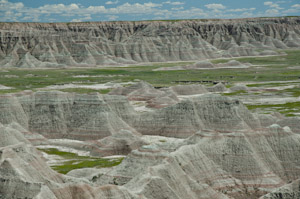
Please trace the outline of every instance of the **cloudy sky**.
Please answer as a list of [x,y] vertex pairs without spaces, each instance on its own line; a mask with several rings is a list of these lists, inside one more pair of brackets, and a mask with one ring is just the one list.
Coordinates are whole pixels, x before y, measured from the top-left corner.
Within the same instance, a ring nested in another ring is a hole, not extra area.
[[168,19],[185,19],[208,18],[236,18],[255,17],[278,16],[300,16],[300,0],[265,1],[263,0],[167,0],[163,1],[155,0],[92,0],[66,0],[62,1],[56,0],[0,0],[0,21],[14,22],[18,21],[23,22],[68,22],[101,21],[132,20],[145,20]]

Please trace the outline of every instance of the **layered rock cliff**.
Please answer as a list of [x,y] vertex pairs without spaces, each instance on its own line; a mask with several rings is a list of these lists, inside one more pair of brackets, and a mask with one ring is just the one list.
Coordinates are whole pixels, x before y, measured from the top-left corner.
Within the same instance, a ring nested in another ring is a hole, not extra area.
[[0,23],[0,67],[51,67],[74,66],[90,66],[116,64],[131,64],[139,62],[155,62],[172,61],[195,60],[211,58],[266,55],[276,54],[273,50],[300,47],[300,17],[291,18],[240,19],[230,20],[198,20],[170,22],[163,21],[143,22],[104,22],[70,23]]
[[243,129],[255,129],[260,128],[260,123],[240,101],[231,99],[214,94],[205,94],[202,96],[184,100],[174,105],[148,112],[136,112],[125,97],[116,95],[84,94],[66,93],[57,91],[47,92],[42,91],[19,96],[10,95],[0,96],[0,111],[1,115],[0,120],[1,124],[8,124],[16,122],[31,131],[44,135],[48,138],[67,138],[85,140],[100,139],[112,135],[117,134],[122,130],[127,130],[136,134],[155,135],[186,138],[201,129],[207,129],[223,131],[229,131]]

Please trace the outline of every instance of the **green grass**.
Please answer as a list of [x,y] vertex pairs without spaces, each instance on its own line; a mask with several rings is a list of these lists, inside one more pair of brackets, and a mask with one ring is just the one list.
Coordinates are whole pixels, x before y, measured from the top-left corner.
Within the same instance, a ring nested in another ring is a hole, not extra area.
[[124,158],[113,158],[109,159],[105,158],[101,158],[85,156],[80,156],[74,153],[69,152],[59,151],[58,149],[52,148],[44,149],[38,148],[38,150],[42,151],[50,155],[57,155],[65,159],[66,161],[61,165],[59,165],[51,166],[51,168],[58,172],[63,174],[67,174],[70,171],[76,169],[87,168],[91,168],[95,167],[98,168],[111,167],[116,166],[120,164]]
[[[273,91],[268,91],[271,92],[274,94],[283,96],[283,95],[287,96],[288,95],[294,97],[300,97],[300,87],[293,87],[295,88],[291,88],[280,90],[273,89],[275,90]],[[265,85],[265,86],[269,86],[269,88],[271,88],[275,85],[268,84],[270,85],[266,84]],[[285,86],[289,84],[283,84],[281,85],[277,85],[280,86]]]
[[247,94],[249,92],[242,90],[238,91],[237,91],[229,93],[224,93],[221,95],[228,96],[232,96],[244,94]]
[[110,89],[101,89],[100,92],[102,94],[106,94],[110,92],[112,90]]
[[6,89],[4,90],[0,90],[0,94],[4,94],[15,93],[23,90],[15,89]]
[[300,87],[294,87],[296,88],[291,88],[282,90],[274,91],[274,93],[281,95],[288,95],[294,97],[300,97]]
[[245,57],[230,59],[217,59],[212,61],[212,63],[226,63],[231,60],[236,60],[240,62],[246,63],[250,63],[254,65],[267,65],[270,67],[274,68],[275,66],[280,68],[288,66],[299,65],[300,65],[299,50],[287,50],[283,51],[278,51],[287,53],[287,55],[272,56],[266,57]]
[[84,168],[103,168],[116,166],[120,164],[122,162],[123,158],[109,159],[103,159],[98,158],[100,159],[90,160],[81,160],[79,161],[75,160],[64,162],[64,164],[62,165],[52,166],[52,170],[53,169],[58,172],[64,174],[66,174],[72,170]]
[[57,155],[62,157],[66,159],[78,159],[80,158],[85,159],[89,158],[91,157],[83,156],[79,156],[75,153],[60,151],[58,149],[54,148],[49,148],[45,149],[41,148],[38,148],[38,150],[42,151],[50,155]]
[[[170,86],[178,84],[178,81],[225,81],[230,83],[250,81],[256,82],[265,81],[276,81],[299,80],[300,74],[300,70],[294,69],[288,69],[289,66],[295,66],[300,65],[300,50],[286,50],[287,56],[260,57],[242,58],[235,59],[241,62],[248,62],[257,65],[265,65],[259,68],[255,67],[232,69],[219,69],[211,70],[207,69],[201,70],[186,70],[164,71],[154,71],[152,70],[162,67],[166,67],[181,66],[190,64],[194,62],[159,63],[154,63],[151,65],[136,65],[128,67],[116,68],[94,68],[52,69],[32,69],[12,68],[4,69],[7,71],[0,71],[0,84],[14,88],[14,91],[31,90],[36,90],[50,85],[74,83],[87,84],[98,84],[110,82],[112,81],[123,82],[133,81],[137,79],[146,81],[150,83],[154,86]],[[94,92],[93,90],[85,90],[77,89],[70,91],[73,92],[85,93]],[[226,62],[230,59],[222,60],[219,59],[212,62]],[[86,75],[86,77],[77,78],[76,75]],[[10,91],[0,91],[3,93],[12,92]],[[102,76],[100,77],[90,77],[92,76]],[[13,75],[19,76],[15,78]],[[99,91],[103,92],[107,91]]]
[[274,111],[274,110],[279,112],[285,115],[286,116],[295,116],[295,113],[300,113],[300,102],[289,102],[291,103],[280,104],[256,105],[246,105],[249,110],[253,110],[257,109],[264,110],[270,110]]
[[296,88],[287,89],[283,90],[283,92],[291,94],[293,97],[300,97],[300,87]]
[[[268,83],[254,84],[249,84],[246,86],[251,87],[273,87],[284,86],[294,84],[294,83],[290,82],[286,82],[288,83]],[[298,82],[294,82],[296,83],[300,83]]]

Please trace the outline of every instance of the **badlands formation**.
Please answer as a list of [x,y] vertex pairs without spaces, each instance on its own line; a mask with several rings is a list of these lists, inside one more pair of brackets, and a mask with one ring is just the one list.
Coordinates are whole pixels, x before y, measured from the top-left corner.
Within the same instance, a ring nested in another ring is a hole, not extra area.
[[[127,88],[118,88],[112,91],[110,95],[65,93],[56,91],[25,92],[21,94],[4,95],[0,97],[1,142],[0,189],[1,198],[62,198],[149,198],[153,199],[166,198],[282,198],[299,198],[299,192],[297,184],[300,174],[300,139],[299,135],[300,125],[294,125],[292,130],[287,124],[299,124],[300,118],[286,118],[280,115],[269,116],[251,113],[239,100],[222,96],[210,92],[202,85],[176,86],[159,92],[144,81]],[[108,168],[86,168],[72,170],[66,175],[59,174],[51,169],[40,152],[34,146],[67,147],[86,152],[93,156],[125,155],[123,162],[116,167]],[[143,111],[135,109],[128,100],[142,101],[151,105],[153,99],[160,101],[163,97],[171,97],[177,102],[158,108]],[[183,98],[195,93],[202,93],[193,97]],[[70,138],[78,141],[70,142]]]
[[[212,82],[216,85],[187,84],[156,87],[144,81],[135,81],[111,88],[108,94],[64,92],[56,90],[60,85],[46,88],[0,95],[0,199],[135,199],[295,199],[300,197],[300,119],[297,107],[292,107],[295,115],[288,117],[277,112],[266,114],[262,112],[251,112],[247,107],[253,107],[253,95],[257,98],[267,90],[262,87],[250,87],[241,83],[230,87],[220,82]],[[183,66],[165,67],[158,67],[154,70],[166,73],[178,70],[188,70],[230,68],[251,68],[253,64],[231,60],[226,63],[216,63],[202,59],[225,58],[248,56],[284,55],[281,50],[300,47],[300,17],[285,18],[218,20],[166,22],[122,22],[53,24],[23,23],[0,23],[0,65],[8,74],[12,67],[70,67],[131,64],[142,62],[154,62],[198,60],[194,63]],[[300,81],[294,81],[292,87],[284,85],[279,88],[290,88],[297,95]],[[236,95],[244,92],[254,93],[251,95]],[[288,98],[299,102],[299,97]],[[97,161],[105,166],[93,165]],[[88,78],[84,75],[77,74],[77,77]],[[34,77],[26,75],[24,79]],[[3,84],[3,90],[9,88]],[[101,75],[92,78],[103,78]]]
[[91,66],[125,64],[132,64],[142,62],[154,62],[179,61],[246,56],[271,55],[278,54],[273,50],[300,47],[299,17],[281,18],[242,19],[228,20],[187,20],[170,22],[164,21],[120,22],[107,22],[67,23],[0,23],[0,67],[40,67]]

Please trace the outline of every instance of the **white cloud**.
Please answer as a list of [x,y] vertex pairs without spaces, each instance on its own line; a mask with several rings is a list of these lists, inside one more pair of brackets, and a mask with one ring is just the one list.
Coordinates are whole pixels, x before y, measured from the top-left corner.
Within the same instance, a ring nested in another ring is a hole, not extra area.
[[70,4],[69,8],[72,9],[79,9],[79,6],[78,5],[73,3],[74,4]]
[[78,22],[87,21],[92,19],[90,14],[84,14],[83,17],[79,18],[72,19],[71,22]]
[[282,12],[286,14],[290,14],[299,13],[300,11],[300,4],[296,4],[292,5],[290,9],[284,11]]
[[159,10],[158,8],[162,6],[161,4],[157,4],[150,2],[149,3],[139,4],[141,3],[129,4],[131,3],[126,3],[115,8],[111,8],[106,10],[106,13],[115,14],[151,14]]
[[226,7],[225,6],[221,4],[217,4],[213,3],[214,4],[209,4],[205,5],[206,8],[211,9],[217,10],[220,9],[225,9]]
[[264,5],[270,6],[273,5],[273,2],[267,1],[269,2],[264,2]]
[[79,7],[78,5],[73,3],[73,4],[68,5],[60,4],[47,4],[38,8],[37,8],[40,12],[45,14],[46,13],[52,14],[67,13],[75,14],[74,11],[79,9]]
[[[164,18],[172,18],[176,19],[185,18],[220,18],[239,17],[239,15],[232,14],[235,12],[240,12],[253,11],[253,8],[247,9],[243,8],[230,10],[233,13],[229,13],[225,10],[225,6],[221,4],[207,4],[206,7],[213,10],[213,12],[209,11],[205,11],[199,8],[192,7],[186,10],[182,5],[185,3],[182,1],[165,1],[161,3],[146,2],[144,3],[126,3],[108,8],[103,5],[85,7],[79,4],[74,3],[70,4],[48,4],[38,7],[39,8],[26,7],[21,3],[12,3],[7,0],[0,0],[0,21],[32,21],[47,20],[56,21],[52,19],[59,21],[63,20],[86,21],[93,19],[91,18],[98,19],[101,15],[102,19],[115,20],[121,15],[134,16],[150,16]],[[166,4],[174,6],[169,9],[161,9]],[[109,5],[118,1],[119,0],[105,1]]]
[[13,3],[9,2],[6,0],[1,0],[0,3],[0,10],[4,11],[11,10],[20,10],[24,8],[24,4],[21,2]]
[[288,14],[295,13],[299,13],[299,9],[287,9],[289,10],[285,10],[281,13]]
[[180,19],[184,19],[201,18],[205,18],[209,17],[209,13],[208,15],[206,12],[199,8],[191,7],[193,8],[191,8],[187,10],[182,10],[174,12],[170,12],[169,15],[170,17]]
[[167,2],[163,2],[163,4],[177,5],[181,5],[186,4],[184,2],[180,2],[178,1],[174,2],[170,1],[165,1]]
[[[120,0],[107,0],[103,5],[91,6],[86,7],[80,4],[75,3],[69,4],[65,4],[61,3],[57,4],[47,4],[36,8],[30,7],[26,7],[23,3],[19,2],[11,3],[10,0],[0,0],[0,21],[49,21],[49,20],[53,21],[70,20],[77,21],[104,20],[108,20],[112,21],[120,19],[120,16],[126,16],[126,19],[132,19],[129,17],[136,17],[133,19],[151,19],[156,18],[165,19],[210,18],[237,18],[241,17],[276,16],[282,15],[285,13],[299,13],[300,5],[299,3],[291,6],[289,10],[283,10],[279,5],[283,2],[275,1],[265,1],[264,3],[266,11],[259,12],[254,8],[239,8],[231,9],[222,4],[215,3],[207,4],[203,10],[195,7],[187,8],[184,7],[184,1],[180,0],[169,0],[161,1],[161,3],[152,3],[150,0],[142,3],[131,3],[129,2],[117,5]],[[167,6],[171,8],[166,9]]]
[[279,4],[269,1],[266,2],[264,2],[264,5],[271,7],[269,8],[278,9],[276,10],[280,9],[284,9],[280,7]]
[[171,8],[171,10],[183,10],[185,8],[183,7],[175,7]]
[[227,11],[232,12],[240,12],[253,11],[257,9],[255,8],[240,8],[236,9],[230,9]]
[[120,16],[112,15],[108,15],[107,17],[109,21],[114,21],[118,19],[119,17]]
[[33,13],[28,13],[24,14],[27,16],[21,18],[23,19],[21,20],[26,21],[30,21],[39,22],[40,20],[40,14],[35,12],[31,12]]
[[14,3],[9,2],[6,0],[1,0],[0,3],[0,21],[20,21],[20,18],[23,17],[23,12],[24,4],[20,2]]
[[298,8],[300,9],[300,4],[296,4],[291,6],[293,8],[299,9]]
[[[157,4],[150,2],[148,3],[144,3],[144,6],[149,7],[160,7],[163,5],[161,4]],[[136,3],[135,5],[137,5]]]
[[72,19],[71,22],[83,22],[79,19]]
[[104,4],[110,5],[114,4],[118,4],[120,2],[117,0],[115,1],[108,1]]
[[267,9],[265,13],[269,16],[278,16],[279,15],[279,11],[276,9],[268,9],[268,11]]
[[102,13],[106,12],[106,8],[103,6],[88,6],[90,7],[86,8],[87,11],[94,14],[97,13]]

